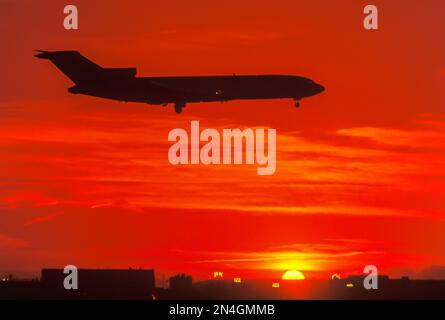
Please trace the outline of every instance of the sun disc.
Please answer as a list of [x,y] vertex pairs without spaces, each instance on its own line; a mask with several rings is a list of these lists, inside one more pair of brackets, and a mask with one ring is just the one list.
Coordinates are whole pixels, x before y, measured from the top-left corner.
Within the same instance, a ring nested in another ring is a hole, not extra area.
[[305,278],[302,272],[295,270],[290,270],[286,272],[285,272],[282,277],[283,280],[304,280]]

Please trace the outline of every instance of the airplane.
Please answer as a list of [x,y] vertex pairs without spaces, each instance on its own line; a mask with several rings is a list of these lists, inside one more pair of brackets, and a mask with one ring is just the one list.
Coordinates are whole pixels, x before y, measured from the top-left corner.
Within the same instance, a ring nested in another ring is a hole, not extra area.
[[69,78],[75,85],[69,88],[67,92],[128,102],[139,102],[154,105],[161,105],[166,106],[170,103],[174,104],[175,113],[180,114],[187,103],[212,102],[238,100],[276,99],[290,98],[295,100],[295,107],[299,107],[301,99],[319,94],[325,90],[323,86],[305,77],[286,75],[238,75],[216,76],[144,77],[136,77],[136,68],[104,68],[89,60],[77,51],[49,51],[37,50],[35,57],[49,60]]

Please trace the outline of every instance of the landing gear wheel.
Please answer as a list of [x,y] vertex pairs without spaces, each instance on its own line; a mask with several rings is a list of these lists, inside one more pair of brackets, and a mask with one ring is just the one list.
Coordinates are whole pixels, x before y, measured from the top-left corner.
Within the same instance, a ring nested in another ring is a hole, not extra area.
[[295,102],[294,106],[297,108],[301,107],[300,106],[300,101],[295,101]]
[[174,108],[175,106],[175,111],[178,115],[179,114],[183,111],[182,110],[186,105],[186,103],[180,102],[176,103],[175,102]]

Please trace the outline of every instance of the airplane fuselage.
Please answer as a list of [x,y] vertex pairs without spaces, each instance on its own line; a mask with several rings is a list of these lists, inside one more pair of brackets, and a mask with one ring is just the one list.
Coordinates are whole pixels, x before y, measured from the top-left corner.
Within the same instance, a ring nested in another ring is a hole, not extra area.
[[243,76],[205,76],[183,77],[164,77],[128,78],[114,79],[105,77],[99,81],[86,85],[76,86],[70,89],[71,93],[82,94],[130,102],[142,102],[152,104],[159,104],[180,102],[204,102],[238,100],[268,99],[291,98],[297,100],[315,95],[323,91],[323,87],[304,77],[277,75]]

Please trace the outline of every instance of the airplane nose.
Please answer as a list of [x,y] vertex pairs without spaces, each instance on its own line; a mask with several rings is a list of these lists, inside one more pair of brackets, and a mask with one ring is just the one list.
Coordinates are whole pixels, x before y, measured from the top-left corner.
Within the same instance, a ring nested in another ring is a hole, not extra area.
[[315,90],[314,88],[315,94],[318,94],[324,91],[325,91],[325,87],[319,84],[315,84]]

